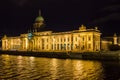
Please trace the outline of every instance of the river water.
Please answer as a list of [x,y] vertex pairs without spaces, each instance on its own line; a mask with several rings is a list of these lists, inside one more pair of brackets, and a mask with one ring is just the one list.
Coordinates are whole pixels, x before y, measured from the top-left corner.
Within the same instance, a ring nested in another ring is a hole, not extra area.
[[65,59],[47,58],[34,57],[20,56],[4,55],[0,55],[0,80],[120,80],[120,62],[112,62],[108,61],[102,62],[98,61],[82,60]]

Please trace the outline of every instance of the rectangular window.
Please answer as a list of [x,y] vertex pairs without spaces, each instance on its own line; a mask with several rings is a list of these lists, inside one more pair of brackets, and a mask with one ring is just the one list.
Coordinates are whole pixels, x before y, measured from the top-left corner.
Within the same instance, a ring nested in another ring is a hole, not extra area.
[[52,45],[52,51],[53,49],[53,43]]
[[84,44],[82,48],[84,51],[85,47]]
[[69,41],[69,36],[68,38],[68,43]]
[[66,50],[66,44],[64,44],[64,50]]
[[83,40],[84,42],[84,38],[83,36]]
[[64,43],[66,41],[65,37],[64,39]]
[[61,51],[62,49],[62,43],[61,45]]
[[44,39],[42,39],[42,49],[44,49]]
[[69,51],[70,46],[69,43],[67,46],[67,47]]
[[91,48],[91,44],[88,44],[88,48],[90,49]]
[[57,44],[57,48],[59,51],[59,44]]
[[48,42],[48,39],[45,40]]
[[54,44],[54,50],[56,50],[56,44]]
[[42,45],[42,49],[44,49],[44,45]]
[[89,35],[88,40],[91,41],[91,37]]
[[46,45],[46,49],[48,49],[48,45]]

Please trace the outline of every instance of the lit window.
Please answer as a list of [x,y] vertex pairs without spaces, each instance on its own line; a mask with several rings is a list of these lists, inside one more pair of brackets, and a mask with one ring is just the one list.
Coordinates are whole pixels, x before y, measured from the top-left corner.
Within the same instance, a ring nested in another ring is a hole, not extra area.
[[52,50],[54,46],[52,43]]
[[57,44],[57,49],[59,49],[59,44]]
[[83,36],[83,40],[84,42],[84,38]]
[[85,46],[83,45],[82,49],[84,50]]
[[88,48],[90,49],[91,48],[91,44],[88,44]]
[[48,42],[48,39],[45,40]]
[[48,45],[47,44],[46,49],[48,49]]
[[69,38],[68,36],[68,40],[69,42]]
[[66,41],[65,37],[64,39],[64,43]]
[[91,39],[90,35],[88,38],[89,42]]
[[76,40],[77,42],[77,38],[76,36]]

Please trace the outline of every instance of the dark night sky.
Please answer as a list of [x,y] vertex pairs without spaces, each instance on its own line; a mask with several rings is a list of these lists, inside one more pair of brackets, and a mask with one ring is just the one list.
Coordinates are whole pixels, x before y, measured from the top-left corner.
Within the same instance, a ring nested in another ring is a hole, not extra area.
[[10,36],[19,35],[19,34],[27,32],[32,26],[36,17],[38,16],[38,10],[41,9],[42,15],[43,16],[45,20],[46,28],[55,31],[67,31],[75,29],[79,29],[77,28],[82,24],[86,25],[89,28],[93,27],[98,26],[98,27],[104,35],[113,35],[114,31],[115,32],[118,34],[120,34],[120,28],[119,30],[120,24],[120,5],[119,0],[1,0],[0,3],[0,36],[3,36],[3,34],[6,34]]

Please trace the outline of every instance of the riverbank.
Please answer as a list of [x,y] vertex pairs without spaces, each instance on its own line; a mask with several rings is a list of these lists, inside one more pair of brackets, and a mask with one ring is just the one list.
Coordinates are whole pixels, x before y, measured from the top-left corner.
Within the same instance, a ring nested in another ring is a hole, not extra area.
[[80,53],[76,52],[78,53],[74,52],[38,52],[26,51],[28,52],[24,51],[0,51],[0,54],[2,54],[15,55],[28,56],[43,57],[54,58],[69,59],[79,59],[94,60],[110,60],[119,61],[120,59],[120,51],[116,51],[102,52],[92,52]]

